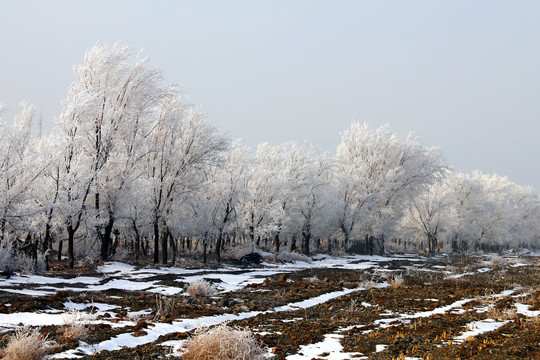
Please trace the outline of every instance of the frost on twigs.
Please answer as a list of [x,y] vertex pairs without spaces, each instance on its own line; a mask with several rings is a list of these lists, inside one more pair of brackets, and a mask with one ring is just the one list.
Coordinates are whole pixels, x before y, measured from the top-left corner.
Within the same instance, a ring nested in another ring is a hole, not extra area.
[[214,285],[207,281],[203,279],[199,279],[190,283],[187,289],[188,294],[193,298],[200,297],[207,297],[216,295],[217,291]]
[[54,349],[55,343],[47,340],[47,336],[44,336],[39,333],[38,329],[18,329],[10,339],[6,347],[1,354],[3,359],[8,360],[38,360],[43,359],[45,355],[46,355]]
[[252,333],[248,330],[240,329],[223,324],[210,329],[206,328],[198,329],[193,337],[189,339],[185,346],[186,353],[181,357],[185,360],[260,360],[265,359],[266,352],[254,339]]

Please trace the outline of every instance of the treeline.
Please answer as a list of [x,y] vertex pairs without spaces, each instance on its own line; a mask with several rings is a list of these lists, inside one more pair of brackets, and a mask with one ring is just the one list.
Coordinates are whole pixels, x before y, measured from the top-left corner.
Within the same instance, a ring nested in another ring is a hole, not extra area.
[[223,249],[246,244],[278,252],[283,248],[308,254],[313,251],[354,251],[371,254],[387,251],[447,251],[496,250],[521,247],[538,247],[540,201],[532,188],[517,185],[500,176],[477,173],[462,174],[449,169],[437,148],[424,148],[412,134],[403,142],[385,126],[375,129],[354,122],[343,135],[335,156],[321,153],[313,146],[290,143],[277,146],[260,145],[255,153],[238,141],[232,143],[207,124],[204,115],[189,102],[178,87],[164,85],[161,72],[150,65],[148,59],[133,55],[128,47],[118,44],[112,47],[98,45],[88,51],[83,64],[75,68],[76,79],[70,87],[50,137],[32,138],[30,134],[34,108],[23,104],[11,127],[1,124],[0,134],[0,236],[3,246],[28,247],[45,254],[52,249],[67,254],[69,267],[74,267],[74,257],[98,250],[101,259],[109,259],[120,246],[139,254],[153,254],[154,263],[173,261],[182,249],[201,248],[205,262],[209,249],[219,262]]

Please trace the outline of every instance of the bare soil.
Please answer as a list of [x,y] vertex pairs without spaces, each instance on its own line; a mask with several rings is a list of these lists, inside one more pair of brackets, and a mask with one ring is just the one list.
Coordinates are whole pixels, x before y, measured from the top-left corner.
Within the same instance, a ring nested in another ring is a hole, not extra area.
[[[248,327],[278,360],[301,351],[301,346],[321,342],[326,334],[339,333],[345,337],[340,340],[345,352],[361,353],[371,359],[402,359],[407,356],[425,359],[540,359],[540,319],[516,313],[516,303],[530,305],[529,310],[540,310],[540,258],[526,258],[528,266],[514,266],[510,263],[489,266],[489,271],[477,272],[487,265],[476,258],[464,257],[447,258],[428,259],[421,268],[406,260],[387,261],[374,268],[364,270],[322,269],[317,268],[269,277],[263,283],[250,285],[243,289],[209,298],[194,299],[184,296],[167,297],[167,307],[163,308],[163,300],[151,293],[134,291],[112,290],[96,293],[58,290],[55,295],[46,297],[24,296],[0,291],[0,313],[54,309],[63,310],[65,301],[84,303],[101,302],[121,306],[114,321],[124,321],[130,312],[152,308],[152,314],[140,318],[136,325],[116,329],[107,324],[88,325],[89,334],[85,342],[94,344],[126,332],[141,336],[155,322],[172,322],[179,319],[256,310],[266,312],[254,317],[229,323],[234,326]],[[160,337],[157,341],[141,346],[87,356],[82,359],[180,359],[170,355],[170,348],[160,345],[164,341],[186,339],[192,334],[179,332]],[[272,312],[274,308],[345,288],[354,289],[368,286],[372,288],[356,291],[310,308],[292,311]],[[496,330],[460,341],[452,340],[466,330],[467,323],[488,319],[503,320],[507,323]],[[64,338],[60,327],[48,326],[40,330],[61,345],[58,351],[77,347],[78,341]],[[453,304],[461,300],[465,301],[463,305],[445,312],[419,316],[418,314]],[[401,286],[380,288],[375,285],[389,281],[397,273],[405,280]],[[60,271],[56,275],[73,276],[82,273],[92,276],[92,269],[79,269],[74,272]],[[167,284],[175,280],[174,275],[162,275],[153,279]],[[448,276],[450,270],[455,274],[469,274],[454,278]],[[384,350],[376,352],[376,345],[388,345]],[[4,336],[0,341],[2,347],[10,336]],[[514,290],[510,295],[501,295],[506,290]],[[328,354],[321,353],[318,357],[323,358]]]

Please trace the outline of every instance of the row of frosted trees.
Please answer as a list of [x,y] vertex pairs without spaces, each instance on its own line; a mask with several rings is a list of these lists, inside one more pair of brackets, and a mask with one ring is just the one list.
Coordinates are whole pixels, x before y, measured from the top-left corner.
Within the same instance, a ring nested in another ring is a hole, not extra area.
[[44,254],[53,249],[68,256],[68,265],[73,268],[75,255],[98,250],[102,259],[109,259],[126,238],[135,253],[153,254],[154,263],[174,261],[179,250],[200,245],[205,259],[210,248],[220,262],[222,249],[245,244],[279,252],[282,247],[308,254],[312,251],[352,250],[367,253],[380,253],[386,250],[435,252],[446,246],[449,251],[538,246],[540,200],[532,189],[514,184],[505,178],[494,175],[456,173],[446,166],[438,149],[424,147],[412,135],[402,142],[385,126],[375,129],[355,123],[345,132],[334,156],[320,153],[314,146],[289,143],[277,146],[261,144],[254,153],[240,142],[230,142],[206,123],[204,115],[187,101],[179,87],[163,85],[162,73],[150,66],[148,59],[133,55],[128,47],[118,44],[112,47],[97,45],[86,53],[84,64],[75,68],[76,79],[70,87],[53,131],[49,137],[34,138],[30,136],[34,108],[23,104],[11,127],[2,124],[0,131],[0,240],[27,247],[31,242]]

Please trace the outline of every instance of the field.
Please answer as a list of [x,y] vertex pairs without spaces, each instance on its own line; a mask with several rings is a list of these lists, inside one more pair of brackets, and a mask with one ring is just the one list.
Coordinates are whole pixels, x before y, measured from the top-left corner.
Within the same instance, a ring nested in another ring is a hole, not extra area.
[[[311,262],[299,261],[283,263],[270,256],[261,265],[239,266],[232,263],[207,267],[188,260],[176,267],[153,268],[114,262],[81,267],[73,271],[59,269],[46,275],[16,275],[0,282],[0,346],[5,347],[16,329],[30,326],[38,328],[43,337],[55,344],[49,349],[51,358],[113,359],[181,359],[185,342],[199,327],[224,323],[237,327],[249,329],[271,357],[278,359],[517,359],[540,359],[540,258],[532,256],[440,256],[428,258],[415,255],[387,256],[349,256],[333,257],[318,255]],[[202,279],[211,284],[216,294],[188,294],[188,284]]]

